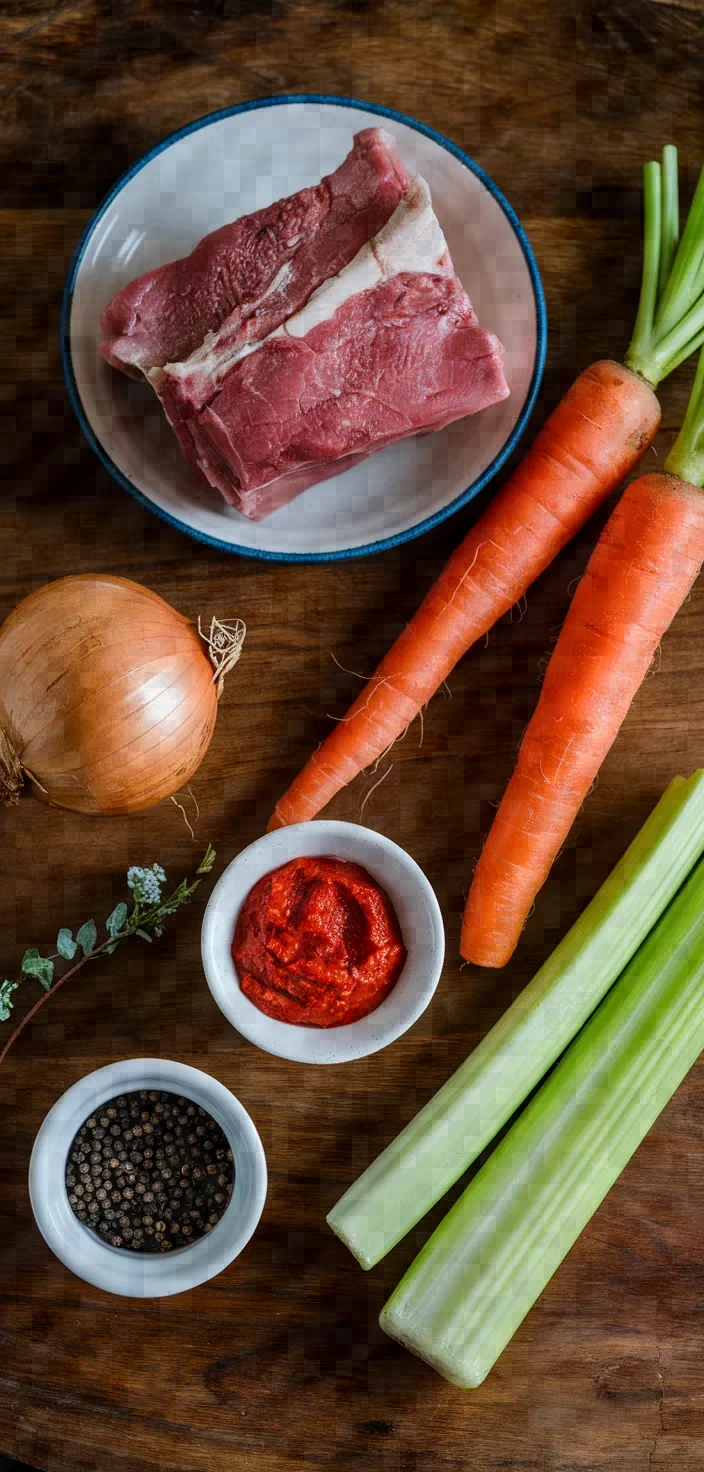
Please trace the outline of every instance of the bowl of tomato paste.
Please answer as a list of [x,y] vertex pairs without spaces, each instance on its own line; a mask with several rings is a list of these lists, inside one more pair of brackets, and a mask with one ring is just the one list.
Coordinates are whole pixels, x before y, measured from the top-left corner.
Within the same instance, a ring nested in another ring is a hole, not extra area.
[[410,855],[386,836],[352,823],[318,820],[269,832],[234,858],[212,892],[203,921],[202,954],[206,980],[221,1011],[238,1032],[263,1050],[294,1061],[330,1064],[373,1054],[407,1031],[427,1007],[437,986],[444,961],[444,929],[438,902],[428,879]]

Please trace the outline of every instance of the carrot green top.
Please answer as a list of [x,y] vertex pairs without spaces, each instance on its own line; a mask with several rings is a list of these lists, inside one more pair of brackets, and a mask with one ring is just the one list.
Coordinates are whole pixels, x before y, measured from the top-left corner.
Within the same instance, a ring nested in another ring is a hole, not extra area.
[[655,387],[693,352],[704,344],[704,168],[700,176],[681,239],[679,234],[678,171],[677,148],[668,144],[663,150],[662,163],[651,161],[644,166],[644,251],[641,295],[633,337],[625,359],[626,365]]
[[704,487],[704,350],[700,356],[685,415],[679,434],[665,461],[664,469],[699,488]]

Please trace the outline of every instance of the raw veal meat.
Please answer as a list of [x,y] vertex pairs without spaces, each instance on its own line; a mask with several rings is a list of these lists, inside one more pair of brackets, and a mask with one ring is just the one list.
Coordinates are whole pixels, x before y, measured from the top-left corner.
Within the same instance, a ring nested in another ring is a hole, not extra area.
[[196,394],[190,407],[180,402],[181,428],[190,432],[198,468],[229,502],[251,519],[259,520],[309,486],[350,466],[385,445],[423,430],[436,429],[507,397],[499,339],[479,326],[469,299],[454,272],[425,181],[416,178],[387,224],[342,271],[319,287],[304,307],[259,343],[241,345],[238,357],[205,409]]
[[[160,370],[166,362],[177,364],[204,345],[204,339],[223,328],[219,349],[223,372],[229,365],[225,356],[236,344],[265,336],[305,303],[313,290],[351,261],[362,245],[385,224],[409,185],[409,175],[397,153],[393,137],[383,129],[371,128],[356,134],[352,150],[337,170],[319,183],[227,225],[205,237],[188,256],[147,273],[125,286],[102,311],[100,352],[112,366],[134,375],[145,374],[160,392]],[[205,343],[206,359],[212,349]]]
[[411,180],[395,149],[394,139],[382,129],[366,129],[355,136],[353,149],[338,169],[321,183],[220,229],[201,241],[191,255],[142,276],[119,292],[103,311],[101,354],[115,367],[148,380],[160,398],[194,474],[217,488],[229,503],[251,519],[260,519],[314,483],[338,474],[388,443],[423,431],[434,430],[507,396],[499,340],[479,326],[470,302],[456,275],[423,179]]
[[[273,320],[267,332],[246,332],[249,323],[236,322],[238,314],[234,312],[218,332],[207,337],[205,343],[182,362],[168,362],[158,376],[150,375],[174,427],[210,403],[230,369],[262,339],[293,316],[310,296],[309,292],[303,300],[291,305],[291,309]],[[453,269],[442,234],[433,214],[426,186],[419,214],[417,189],[410,193],[411,179],[406,175],[406,186],[396,202],[391,240],[397,257],[403,241],[407,242],[406,256],[413,269],[446,270],[451,273]],[[330,315],[337,291],[349,295],[377,282],[380,275],[380,252],[388,249],[383,227],[389,223],[389,214],[371,234],[376,237],[373,248],[367,235],[351,256],[346,254],[317,284],[316,301],[322,291],[325,314]],[[421,226],[437,233],[437,242],[429,237],[424,245]],[[282,291],[286,290],[288,268],[284,266]],[[433,258],[433,244],[438,244],[437,261]],[[394,268],[386,261],[386,272]],[[335,277],[341,285],[333,289]]]

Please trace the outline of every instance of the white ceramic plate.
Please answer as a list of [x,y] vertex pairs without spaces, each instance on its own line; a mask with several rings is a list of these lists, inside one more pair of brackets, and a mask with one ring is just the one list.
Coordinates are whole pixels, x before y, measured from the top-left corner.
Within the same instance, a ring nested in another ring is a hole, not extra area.
[[[376,1053],[407,1031],[425,1010],[434,994],[442,971],[445,946],[444,929],[439,905],[429,880],[411,856],[386,836],[357,824],[323,819],[278,829],[263,836],[240,853],[225,870],[211,894],[203,919],[201,946],[206,979],[218,1006],[237,1031],[263,1050],[294,1061],[322,1064],[346,1062]],[[236,919],[249,891],[265,874],[301,855],[331,855],[363,866],[385,890],[394,905],[408,957],[397,983],[379,1007],[354,1023],[327,1029],[285,1023],[263,1013],[242,993],[231,949]]]
[[[255,101],[197,120],[148,153],[116,185],[88,225],[71,266],[65,292],[62,331],[64,368],[72,401],[87,438],[114,478],[168,521],[199,540],[222,549],[281,560],[329,560],[379,550],[422,533],[476,494],[502,465],[523,431],[542,377],[546,344],[545,306],[538,270],[528,240],[511,208],[488,176],[451,142],[412,119],[381,107],[346,99],[304,95]],[[202,236],[236,217],[319,180],[343,160],[357,131],[381,121],[393,132],[406,166],[426,179],[457,270],[483,325],[497,334],[504,345],[509,399],[437,433],[393,444],[351,470],[311,488],[257,525],[226,505],[217,491],[198,485],[187,468],[152,390],[112,370],[98,355],[100,311],[117,290],[142,272],[189,252]]]

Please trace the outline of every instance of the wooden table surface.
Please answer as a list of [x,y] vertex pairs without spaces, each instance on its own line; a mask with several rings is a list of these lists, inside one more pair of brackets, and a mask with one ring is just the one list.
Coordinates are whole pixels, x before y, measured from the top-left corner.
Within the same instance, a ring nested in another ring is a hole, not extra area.
[[[500,975],[458,966],[459,917],[472,868],[537,695],[540,670],[597,530],[594,524],[531,591],[526,616],[502,619],[486,646],[473,650],[426,714],[423,747],[415,726],[394,753],[391,773],[366,806],[364,820],[406,846],[434,882],[446,920],[449,958],[435,1001],[419,1024],[380,1056],[329,1070],[289,1064],[256,1051],[227,1027],[204,985],[199,956],[200,902],[182,915],[160,943],[100,960],[46,1006],[1,1070],[0,1449],[49,1472],[287,1472],[307,1465],[367,1472],[528,1469],[532,1472],[704,1468],[704,1064],[695,1067],[481,1389],[462,1394],[379,1332],[377,1312],[428,1230],[428,1221],[367,1276],[325,1227],[325,1213],[352,1179],[465,1057],[579,913],[671,777],[704,760],[704,583],[678,617],[530,920],[514,962]],[[58,336],[60,293],[69,257],[87,217],[119,174],[167,133],[208,111],[266,94],[326,90],[404,109],[452,137],[492,174],[526,225],[544,277],[550,322],[549,367],[529,435],[581,366],[626,347],[639,269],[640,164],[675,139],[690,189],[703,153],[701,6],[696,0],[439,0],[63,0],[7,0],[2,16],[0,179],[2,299],[2,452],[11,472],[1,510],[0,615],[44,581],[78,571],[111,571],[145,581],[188,615],[241,615],[250,627],[244,657],[227,685],[213,744],[195,784],[201,813],[194,844],[171,803],[136,818],[87,820],[26,800],[3,815],[0,854],[2,975],[14,973],[25,945],[49,946],[59,925],[106,914],[122,893],[127,863],[159,861],[178,878],[210,839],[222,865],[261,832],[272,803],[357,687],[347,669],[370,671],[476,512],[471,508],[420,541],[357,563],[282,567],[222,556],[169,529],[114,485],[82,441],[61,381]],[[142,1303],[108,1296],[73,1277],[47,1250],[32,1219],[25,1180],[32,1141],[45,1114],[66,1086],[107,1061],[149,1053],[175,1057],[210,1071],[240,1097],[261,1131],[271,1173],[261,1227],[239,1260],[210,1284],[167,1301]],[[664,427],[647,464],[660,464],[687,397],[687,370],[663,389]],[[329,815],[357,820],[368,784],[361,778],[331,806]]]

